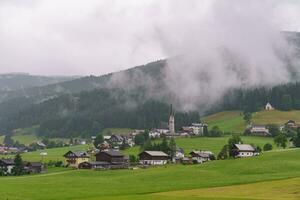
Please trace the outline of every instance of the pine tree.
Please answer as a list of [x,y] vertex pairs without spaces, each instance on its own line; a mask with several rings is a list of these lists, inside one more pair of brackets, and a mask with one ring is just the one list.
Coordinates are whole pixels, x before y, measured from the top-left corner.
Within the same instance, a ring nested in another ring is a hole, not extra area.
[[169,145],[169,153],[171,157],[174,157],[176,153],[176,143],[174,139],[175,138],[171,138]]
[[22,158],[20,154],[18,154],[15,156],[14,163],[14,167],[12,171],[15,176],[19,176],[23,174],[24,172],[23,163]]

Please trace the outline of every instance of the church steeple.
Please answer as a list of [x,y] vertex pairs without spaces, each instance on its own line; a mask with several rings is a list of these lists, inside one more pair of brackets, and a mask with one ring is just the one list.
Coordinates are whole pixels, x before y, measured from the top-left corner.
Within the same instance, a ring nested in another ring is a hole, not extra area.
[[175,133],[175,121],[173,107],[171,103],[170,110],[169,125],[169,129],[170,133],[174,135]]

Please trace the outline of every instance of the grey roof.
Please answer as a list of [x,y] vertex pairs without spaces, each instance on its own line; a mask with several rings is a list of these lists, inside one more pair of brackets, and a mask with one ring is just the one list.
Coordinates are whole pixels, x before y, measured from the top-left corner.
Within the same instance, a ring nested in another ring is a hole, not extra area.
[[152,156],[170,156],[165,153],[161,151],[146,151],[144,152]]
[[67,152],[64,156],[65,156],[70,152],[74,154],[75,154],[76,157],[88,157],[90,156],[86,153],[88,152],[82,151],[71,151]]
[[111,156],[123,156],[123,154],[119,151],[111,150],[107,150],[109,151],[102,151],[96,154],[105,153]]
[[212,153],[207,151],[208,152],[202,151],[193,151],[189,154],[192,154],[193,153],[197,155],[197,157],[208,158],[209,158]]
[[255,150],[251,145],[247,144],[235,144],[235,146],[239,149],[237,150],[244,151],[255,151]]
[[0,161],[1,161],[7,165],[14,165],[14,160],[12,159],[1,159]]
[[30,165],[34,167],[39,167],[43,165],[41,162],[29,162]]

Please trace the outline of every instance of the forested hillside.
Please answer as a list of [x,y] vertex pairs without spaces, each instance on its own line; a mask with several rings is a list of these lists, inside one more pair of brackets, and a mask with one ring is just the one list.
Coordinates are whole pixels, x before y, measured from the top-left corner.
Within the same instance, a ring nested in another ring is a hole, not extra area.
[[[176,103],[176,99],[173,95],[180,95],[180,91],[176,94],[171,94],[166,87],[164,77],[164,72],[166,60],[161,60],[119,72],[98,77],[94,76],[85,77],[69,81],[62,82],[39,87],[33,87],[25,89],[12,91],[2,96],[2,103],[0,103],[0,133],[10,134],[15,128],[29,127],[35,125],[40,125],[39,134],[51,137],[86,136],[92,135],[100,131],[105,128],[114,127],[141,128],[141,129],[157,127],[160,123],[168,121],[169,107],[170,103]],[[186,124],[199,121],[199,112],[212,113],[225,110],[242,110],[248,112],[253,112],[262,109],[268,101],[277,109],[283,110],[300,109],[300,83],[294,82],[287,84],[278,86],[271,88],[260,87],[248,89],[240,88],[226,91],[225,96],[215,105],[209,110],[204,110],[200,107],[193,110],[193,112],[185,112],[177,110],[176,117],[176,123],[177,129]],[[300,46],[299,34],[288,33],[289,40]]]
[[[0,124],[1,132],[8,132],[17,127],[26,127],[39,124],[40,126],[38,131],[40,135],[51,137],[72,137],[79,136],[86,137],[98,133],[105,128],[112,127],[123,127],[143,129],[157,127],[163,122],[167,122],[169,115],[169,104],[159,102],[152,100],[144,100],[142,91],[138,96],[133,94],[129,96],[124,90],[114,89],[99,89],[88,92],[84,92],[74,95],[67,94],[31,107],[10,117],[2,119]],[[199,116],[197,112],[182,113],[178,112],[176,115],[176,123],[177,129],[185,124],[197,121],[199,121]],[[131,104],[134,101],[137,104],[133,108]]]
[[77,78],[75,77],[69,76],[71,77],[65,76],[37,76],[24,73],[12,73],[10,74],[0,74],[0,101],[4,100],[10,96],[10,94],[16,92],[14,91],[18,91],[20,97],[21,96],[27,96],[26,92],[29,88],[36,87],[42,87],[51,84],[59,83]]

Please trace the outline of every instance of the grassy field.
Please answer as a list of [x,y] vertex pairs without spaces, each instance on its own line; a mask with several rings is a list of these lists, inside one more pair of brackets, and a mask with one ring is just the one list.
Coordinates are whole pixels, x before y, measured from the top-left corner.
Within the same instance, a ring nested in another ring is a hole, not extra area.
[[[219,126],[223,131],[228,132],[238,132],[242,133],[245,129],[246,125],[244,120],[243,119],[243,115],[241,111],[223,111],[225,112],[221,112],[207,116],[203,117],[202,120],[208,124],[210,128],[214,126],[215,125]],[[276,110],[272,111],[262,111],[254,113],[253,112],[252,118],[252,122],[255,124],[276,124],[281,125],[288,121],[289,120],[293,120],[299,123],[300,123],[300,111],[296,110],[292,111],[281,111]]]
[[[177,138],[175,139],[176,143],[179,147],[183,148],[186,154],[193,150],[207,150],[211,151],[217,155],[220,151],[223,146],[227,143],[230,136],[225,136],[223,137],[208,137],[186,138]],[[274,149],[276,149],[277,148],[273,141],[273,138],[267,137],[245,136],[241,136],[242,139],[244,143],[252,144],[260,146],[262,148],[266,143],[270,143],[272,144]],[[133,147],[122,151],[127,155],[136,155],[140,152],[140,148],[138,147]]]
[[235,200],[239,199],[243,200],[248,199],[248,200],[252,199],[255,200],[259,199],[270,200],[284,200],[288,199],[292,200],[296,200],[300,199],[300,178],[294,178],[290,179],[262,182],[249,184],[219,187],[201,189],[187,190],[174,191],[154,194],[153,198],[163,199],[161,198],[188,199],[235,199]]
[[[269,152],[258,157],[230,160],[215,161],[200,165],[170,165],[162,167],[145,169],[131,170],[96,171],[88,170],[70,170],[39,175],[16,177],[4,177],[0,178],[4,184],[0,184],[0,198],[12,200],[40,200],[69,199],[94,200],[98,199],[105,200],[148,200],[157,198],[162,200],[215,199],[219,200],[223,199],[289,199],[289,197],[297,199],[300,193],[299,178],[295,180],[295,177],[300,177],[300,149],[292,149]],[[288,179],[280,181],[274,181],[280,179]],[[274,182],[261,182],[273,180]]]
[[[68,151],[70,150],[79,151],[84,151],[88,149],[89,147],[89,145],[74,145],[76,146],[65,147],[48,149],[36,151],[32,152],[24,153],[22,155],[23,160],[30,161],[41,161],[46,162],[51,160],[56,161],[60,161],[58,160],[64,161],[63,155]],[[47,155],[42,158],[43,157],[39,154],[42,152],[47,152]],[[6,156],[9,157],[15,157],[13,156]]]

